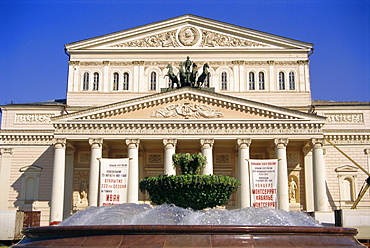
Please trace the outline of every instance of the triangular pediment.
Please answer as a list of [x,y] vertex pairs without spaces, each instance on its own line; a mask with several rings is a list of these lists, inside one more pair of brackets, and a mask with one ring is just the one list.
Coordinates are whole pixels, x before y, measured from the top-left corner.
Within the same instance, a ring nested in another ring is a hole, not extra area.
[[65,45],[68,51],[79,50],[115,50],[152,49],[215,49],[220,48],[239,49],[303,49],[307,50],[311,49],[312,44],[286,38],[238,26],[192,15],[185,15],[174,18],[106,35]]
[[358,168],[353,166],[347,165],[345,165],[343,166],[338,167],[334,170],[337,172],[357,172],[358,170]]
[[85,110],[53,118],[53,122],[78,121],[84,122],[88,121],[111,122],[134,120],[156,122],[170,121],[174,122],[179,121],[206,120],[231,122],[235,120],[257,122],[300,121],[325,123],[325,118],[320,116],[305,113],[258,102],[243,99],[189,87],[185,87],[179,89],[124,101]]

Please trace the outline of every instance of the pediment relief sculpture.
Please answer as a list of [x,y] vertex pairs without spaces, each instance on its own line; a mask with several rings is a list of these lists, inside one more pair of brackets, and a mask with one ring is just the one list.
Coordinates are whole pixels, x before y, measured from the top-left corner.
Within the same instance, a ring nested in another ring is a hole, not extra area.
[[208,118],[215,118],[224,117],[223,113],[219,110],[214,109],[207,105],[194,103],[184,102],[186,103],[180,103],[168,105],[161,108],[152,112],[151,117],[167,118],[172,117],[176,117],[181,116],[185,118],[185,119],[194,118],[201,118],[199,117]]
[[139,39],[116,44],[109,47],[180,47],[184,46],[209,47],[268,47],[268,45],[256,42],[251,41],[246,39],[238,38],[219,33],[214,32],[207,30],[198,29],[194,27],[190,26],[186,26],[176,30],[172,30],[152,35]]

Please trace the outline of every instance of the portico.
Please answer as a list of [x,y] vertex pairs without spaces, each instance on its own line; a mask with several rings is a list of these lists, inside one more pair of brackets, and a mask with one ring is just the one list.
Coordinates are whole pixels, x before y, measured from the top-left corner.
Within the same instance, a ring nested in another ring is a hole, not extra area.
[[[185,88],[169,92],[161,93],[135,101],[124,101],[117,104],[101,107],[96,111],[83,111],[54,118],[54,125],[58,142],[55,143],[55,160],[62,166],[65,156],[66,143],[76,150],[73,167],[73,185],[72,206],[63,206],[72,209],[81,201],[81,180],[85,180],[88,174],[89,183],[87,201],[87,206],[96,206],[98,202],[98,190],[97,185],[99,174],[99,158],[113,158],[126,157],[130,158],[130,171],[128,181],[128,202],[142,202],[148,200],[147,196],[139,193],[138,183],[141,178],[163,174],[177,174],[176,170],[172,167],[172,154],[177,153],[192,153],[201,152],[207,159],[207,164],[201,174],[218,174],[236,177],[242,182],[238,195],[234,195],[227,205],[227,208],[250,207],[250,200],[248,158],[267,159],[277,158],[279,162],[278,171],[278,209],[290,210],[290,201],[288,193],[288,178],[293,175],[299,184],[302,193],[306,190],[321,190],[325,185],[325,173],[322,180],[318,180],[312,185],[313,176],[322,175],[325,168],[323,157],[321,126],[323,122],[322,117],[274,107],[236,98],[192,88]],[[316,210],[324,210],[329,206],[326,194],[315,194],[313,201],[300,195],[294,201],[303,207],[314,204]],[[172,116],[170,111],[173,105],[180,109],[191,106],[183,116],[178,109],[176,116]],[[63,210],[58,205],[52,211],[55,222]],[[307,160],[303,152],[308,146],[312,151],[312,160]],[[62,189],[64,181],[53,180],[53,188]],[[247,115],[247,119],[235,119],[231,121],[227,116]],[[64,194],[59,191],[53,198],[56,203]],[[312,174],[306,175],[306,165],[312,169]],[[224,99],[233,100],[233,104],[224,104]],[[201,114],[212,117],[195,117]],[[201,112],[207,108],[207,115]],[[163,113],[171,116],[165,118]],[[195,106],[203,106],[201,110]]]

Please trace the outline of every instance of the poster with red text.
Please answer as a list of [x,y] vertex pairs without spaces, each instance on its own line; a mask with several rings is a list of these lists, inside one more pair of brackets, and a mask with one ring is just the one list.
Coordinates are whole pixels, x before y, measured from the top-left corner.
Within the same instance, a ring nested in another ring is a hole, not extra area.
[[127,202],[127,183],[128,171],[129,159],[127,158],[123,159],[100,159],[100,176],[99,199],[99,206],[112,205],[118,205]]
[[269,160],[249,160],[250,175],[251,179],[250,181],[251,185],[251,207],[262,207],[277,208],[277,173],[278,159],[271,159]]

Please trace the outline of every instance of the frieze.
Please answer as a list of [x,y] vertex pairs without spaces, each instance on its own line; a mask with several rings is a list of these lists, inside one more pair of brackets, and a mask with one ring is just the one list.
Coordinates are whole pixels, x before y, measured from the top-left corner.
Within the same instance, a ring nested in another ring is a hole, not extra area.
[[229,36],[214,32],[210,31],[203,30],[202,32],[202,36],[201,47],[267,47],[267,45],[246,40]]
[[148,36],[140,39],[124,42],[110,46],[111,47],[126,47],[130,48],[141,47],[141,48],[148,47],[174,47],[189,46],[212,47],[268,47],[268,45],[263,44],[244,39],[233,37],[218,33],[206,30],[200,30],[200,31],[196,28],[191,26],[187,26],[177,30],[173,30],[160,33]]
[[84,66],[102,66],[103,64],[103,62],[101,61],[84,61],[79,63],[81,64],[79,65]]
[[132,66],[133,62],[132,64],[132,61],[110,61],[110,66]]
[[168,105],[161,108],[152,112],[151,117],[160,117],[164,118],[181,116],[185,118],[185,119],[189,119],[190,117],[197,118],[203,117],[204,118],[217,118],[225,116],[221,113],[221,111],[220,110],[216,110],[207,105],[203,104],[190,103],[186,102],[185,103],[181,103]]
[[54,114],[16,114],[14,123],[19,124],[38,124],[51,123],[51,118],[55,116]]
[[87,134],[91,135],[96,134],[118,135],[116,134],[133,135],[178,135],[185,134],[183,135],[194,134],[219,135],[228,134],[239,135],[254,134],[258,135],[271,134],[322,134],[322,124],[260,124],[254,123],[250,124],[244,123],[158,123],[154,124],[146,123],[139,124],[135,123],[109,124],[54,124],[56,134]]
[[332,123],[364,123],[363,113],[350,113],[332,114],[328,113],[323,115],[326,117],[327,117],[327,122]]

